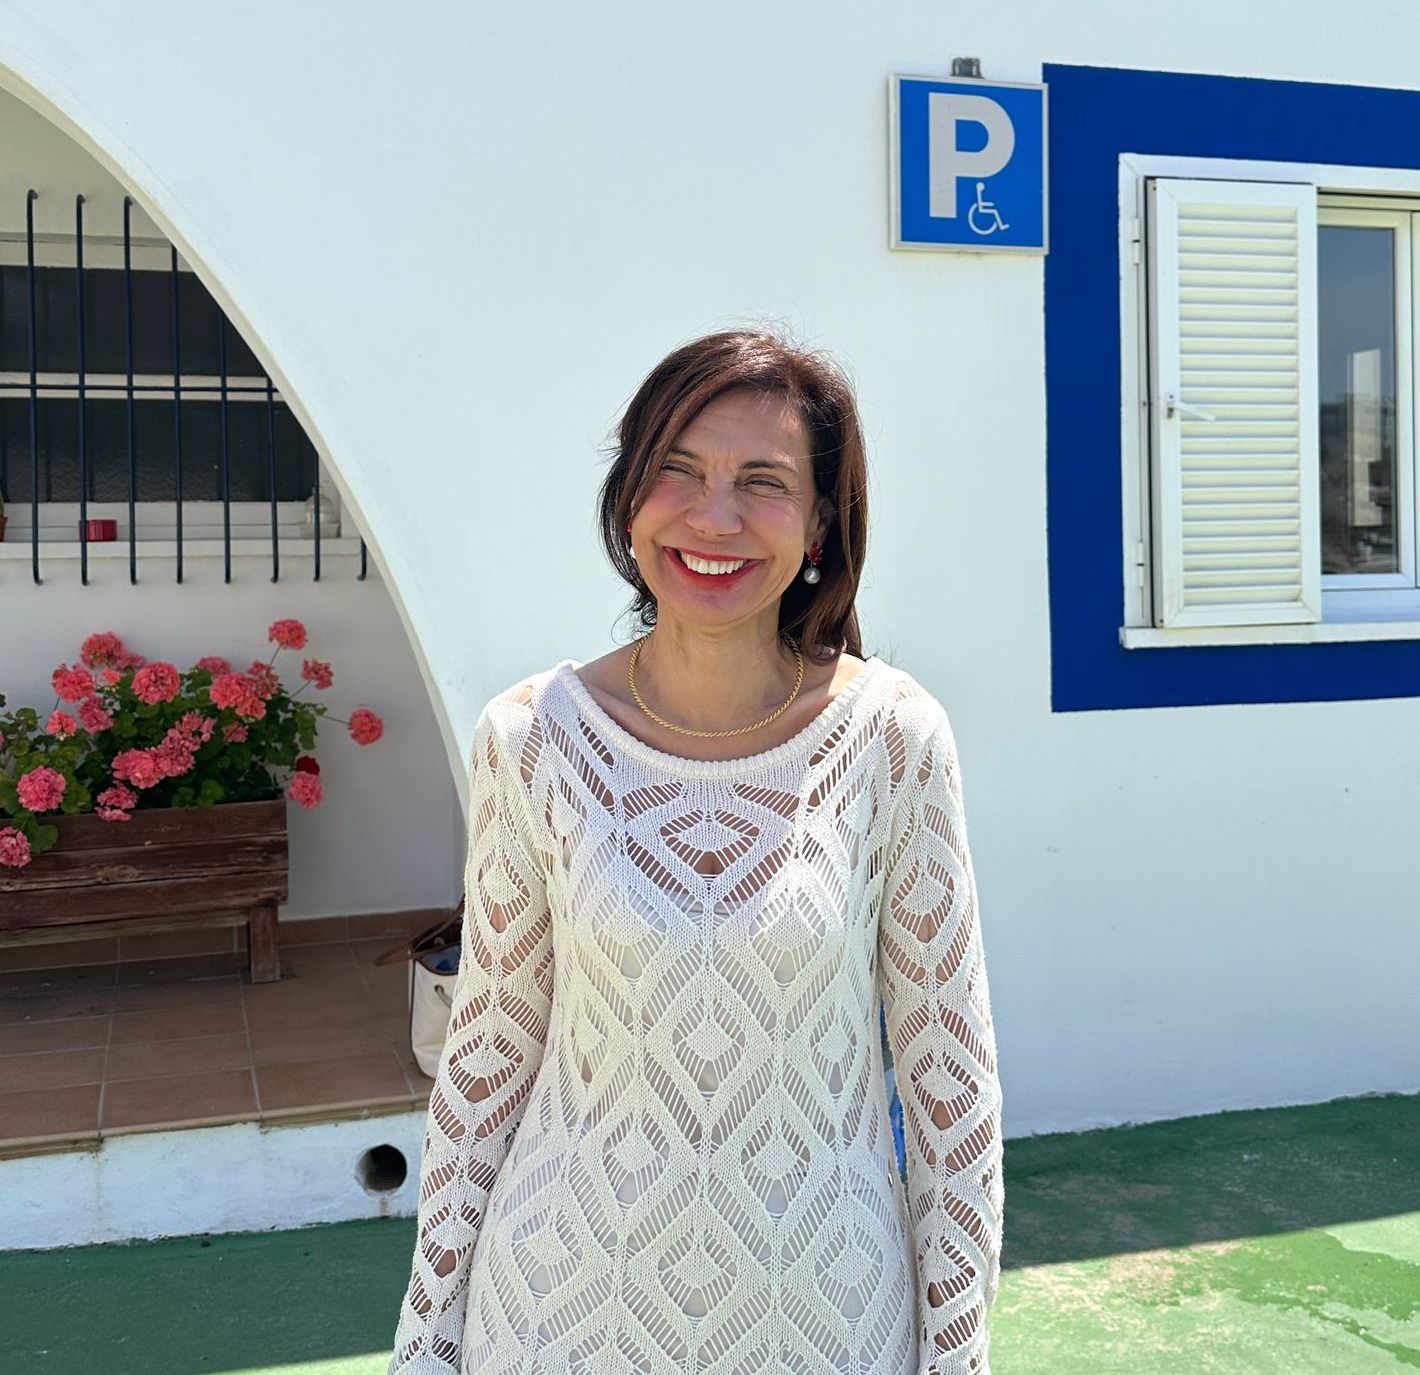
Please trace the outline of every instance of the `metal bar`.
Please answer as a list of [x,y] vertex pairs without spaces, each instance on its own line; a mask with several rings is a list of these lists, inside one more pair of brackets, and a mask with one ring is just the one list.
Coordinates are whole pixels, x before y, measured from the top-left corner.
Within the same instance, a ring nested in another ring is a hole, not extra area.
[[86,335],[83,248],[83,209],[85,197],[78,193],[75,200],[75,250],[76,272],[78,428],[79,472],[80,499],[79,512],[81,555],[81,585],[88,585],[88,554],[87,509],[89,481],[87,450],[85,374],[86,368]]
[[[0,410],[0,494],[14,489],[10,479],[10,458],[11,436],[10,417],[8,412]],[[4,290],[3,279],[0,277],[0,304],[4,299]]]
[[123,208],[123,227],[126,351],[126,408],[128,475],[129,568],[131,585],[137,583],[136,560],[136,432],[134,374],[133,314],[130,216],[132,199],[125,194]]
[[278,523],[277,478],[274,389],[272,379],[268,376],[266,390],[267,445],[270,498],[272,553],[272,583],[278,582],[280,570]]
[[226,319],[219,306],[218,319],[218,342],[220,386],[220,422],[221,426],[220,459],[223,513],[224,567],[224,582],[231,583],[231,547],[229,461]]
[[319,455],[311,445],[313,474],[314,518],[314,573],[313,580],[317,582],[321,580],[321,535],[320,466]]
[[38,193],[32,188],[28,190],[26,210],[27,269],[28,291],[28,336],[30,383],[28,408],[30,433],[32,490],[31,495],[31,507],[32,579],[35,584],[42,585],[39,562],[39,502],[37,348],[36,276],[34,222],[33,209]]
[[[100,393],[126,394],[128,389],[126,374],[87,374],[86,389],[91,396]],[[229,399],[238,397],[243,401],[264,402],[266,388],[264,382],[250,386],[227,386]],[[77,388],[77,373],[72,381],[36,381],[36,390],[74,393]],[[169,396],[174,394],[173,385],[167,382],[147,384],[139,382],[135,373],[134,389],[136,393],[151,392]],[[182,392],[187,395],[200,392],[221,393],[220,383],[205,385],[189,380],[183,383]],[[10,374],[21,379],[13,382],[0,380],[0,391],[28,391],[30,384],[23,374]],[[117,379],[111,384],[94,380],[111,376]],[[60,374],[44,374],[45,376],[69,376]]]
[[171,271],[173,310],[173,362],[175,494],[176,580],[180,585],[183,581],[182,484],[181,364],[180,345],[180,287],[177,250],[174,246],[171,250]]

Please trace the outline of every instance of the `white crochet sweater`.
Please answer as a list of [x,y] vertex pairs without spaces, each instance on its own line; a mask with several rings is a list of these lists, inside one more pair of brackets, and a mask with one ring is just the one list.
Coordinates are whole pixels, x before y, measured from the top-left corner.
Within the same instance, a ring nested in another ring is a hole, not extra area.
[[[481,712],[473,742],[462,961],[447,1038],[429,1105],[412,1273],[400,1314],[390,1372],[411,1375],[988,1375],[988,1313],[997,1292],[1003,1209],[1001,1102],[984,954],[953,734],[943,707],[908,674],[873,656],[817,717],[786,743],[744,758],[705,762],[663,752],[635,738],[594,701],[569,658],[498,693]],[[881,995],[904,1114],[907,1167],[905,1198],[891,1136],[877,1015]]]

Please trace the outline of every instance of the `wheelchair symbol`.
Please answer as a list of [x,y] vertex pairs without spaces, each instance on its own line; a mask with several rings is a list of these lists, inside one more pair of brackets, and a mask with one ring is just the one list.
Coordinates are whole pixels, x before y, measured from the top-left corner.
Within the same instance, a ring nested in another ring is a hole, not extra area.
[[968,212],[968,223],[973,232],[981,236],[988,236],[994,233],[1005,230],[1009,227],[1003,220],[993,203],[983,198],[984,182],[978,181],[976,185],[976,200]]

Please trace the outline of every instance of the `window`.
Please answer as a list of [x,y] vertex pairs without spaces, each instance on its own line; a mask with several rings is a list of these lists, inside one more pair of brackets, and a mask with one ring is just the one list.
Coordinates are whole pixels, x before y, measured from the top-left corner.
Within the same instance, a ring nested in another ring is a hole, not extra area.
[[1420,235],[1420,199],[1409,209],[1363,209],[1355,198],[1322,197],[1318,214],[1318,380],[1322,574],[1335,588],[1416,588],[1414,481],[1416,461],[1413,436],[1414,394],[1411,367],[1411,325],[1416,284],[1412,269],[1414,243]]
[[1419,456],[1416,438],[1413,327],[1420,288],[1420,175],[1414,171],[1125,155],[1120,156],[1124,430],[1125,620],[1119,638],[1126,647],[1420,637]]
[[[123,240],[83,236],[83,330],[80,334],[80,277],[75,236],[35,238],[33,271],[34,359],[30,359],[31,272],[25,235],[0,238],[0,483],[9,520],[8,541],[31,541],[33,498],[38,493],[41,543],[51,546],[79,543],[81,485],[86,490],[88,519],[114,518],[121,542],[128,540],[130,480],[137,540],[174,540],[180,495],[183,541],[223,537],[225,495],[232,541],[261,540],[270,549],[273,520],[282,539],[308,533],[307,506],[318,488],[326,510],[337,500],[311,442],[257,360],[197,277],[163,241],[130,240],[131,273],[125,275]],[[128,378],[130,300],[132,327],[132,406]],[[327,522],[323,534],[339,533]]]

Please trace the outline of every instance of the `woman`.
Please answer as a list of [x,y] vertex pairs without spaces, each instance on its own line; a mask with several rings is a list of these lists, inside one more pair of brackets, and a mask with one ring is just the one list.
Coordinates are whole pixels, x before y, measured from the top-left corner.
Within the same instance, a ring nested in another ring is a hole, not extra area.
[[[415,1253],[390,1371],[490,1375],[843,1372],[847,1375],[941,1375],[988,1371],[988,1312],[997,1291],[1003,1203],[999,1089],[986,971],[952,730],[942,706],[907,673],[862,652],[853,603],[866,545],[865,456],[853,393],[834,365],[760,331],[711,334],[672,353],[648,376],[627,409],[600,502],[602,537],[648,634],[586,665],[566,659],[499,692],[482,711],[473,740],[463,956],[448,1033],[429,1107]],[[881,995],[905,1118],[906,1190],[896,1168],[878,1027]]]

